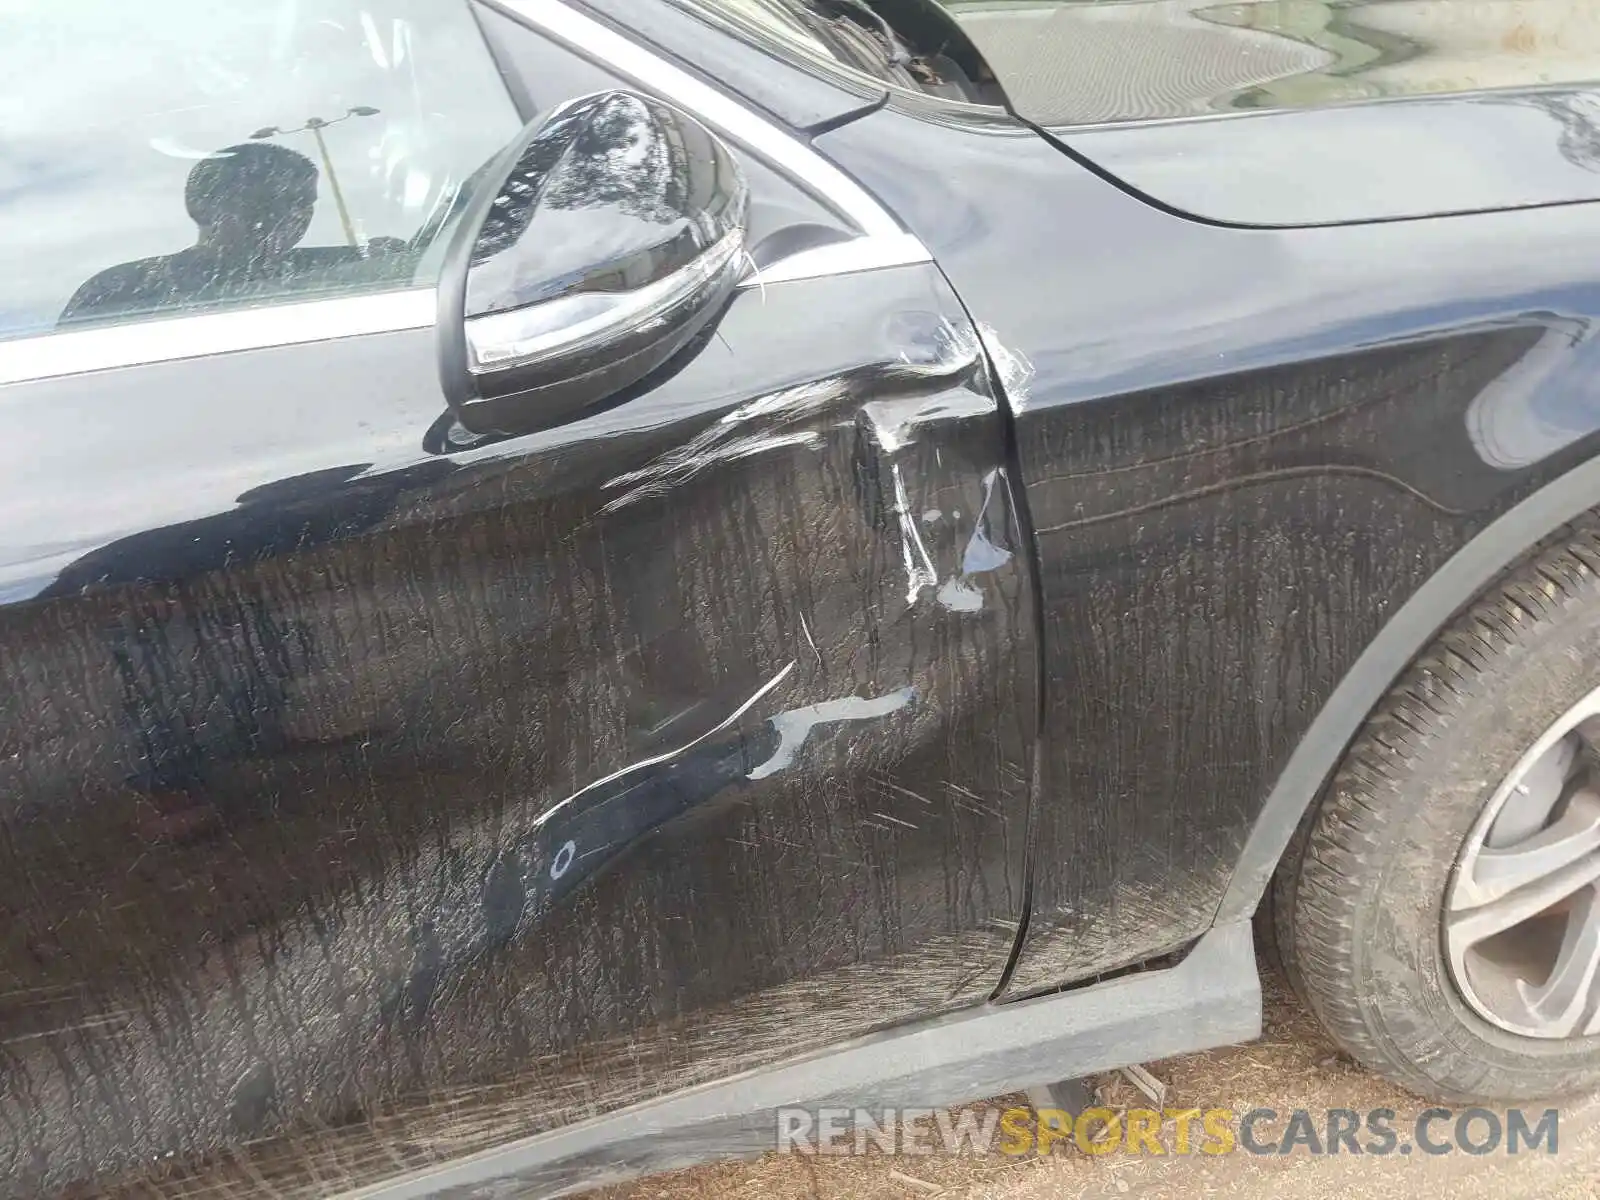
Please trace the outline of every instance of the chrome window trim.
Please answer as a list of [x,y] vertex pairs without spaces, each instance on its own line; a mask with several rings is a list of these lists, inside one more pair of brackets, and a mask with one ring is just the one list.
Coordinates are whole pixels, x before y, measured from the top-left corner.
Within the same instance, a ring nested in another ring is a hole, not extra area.
[[[804,141],[649,50],[559,0],[488,0],[491,5],[556,40],[598,58],[623,76],[687,110],[729,138],[815,190],[861,230],[862,236],[796,253],[744,276],[741,289],[933,261],[926,248],[863,188]],[[289,293],[278,303],[212,313],[163,316],[0,341],[0,387],[112,369],[382,333],[429,328],[436,324],[436,289],[427,287],[316,300],[295,300]]]
[[[431,328],[436,324],[437,298],[433,287],[314,301],[293,302],[205,314],[159,318],[52,333],[0,342],[0,387],[97,371],[382,333]],[[749,268],[737,286],[746,289],[924,262],[922,244],[906,233],[885,237],[863,237],[796,252],[762,268]]]
[[920,240],[907,232],[889,235],[860,237],[795,252],[759,269],[751,268],[740,282],[741,289],[791,281],[847,274],[890,267],[930,262],[931,258]]
[[431,327],[436,322],[436,292],[432,287],[278,304],[194,315],[165,317],[51,333],[35,337],[0,342],[0,385],[157,362],[174,361],[248,350]]

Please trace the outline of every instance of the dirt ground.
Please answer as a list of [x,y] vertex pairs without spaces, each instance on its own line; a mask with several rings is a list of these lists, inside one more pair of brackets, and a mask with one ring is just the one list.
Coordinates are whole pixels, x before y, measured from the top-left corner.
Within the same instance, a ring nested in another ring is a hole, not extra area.
[[[925,1157],[834,1157],[786,1155],[691,1169],[591,1193],[592,1200],[919,1200],[925,1197],[969,1200],[1119,1200],[1130,1195],[1157,1200],[1224,1197],[1240,1200],[1371,1200],[1424,1197],[1429,1200],[1600,1199],[1600,1098],[1549,1105],[1560,1109],[1558,1152],[1472,1155],[1313,1156],[1300,1149],[1287,1157],[1261,1157],[1241,1151],[1221,1156],[1087,1155],[1066,1146],[1046,1157],[1009,1158],[1002,1155]],[[1402,1140],[1425,1105],[1340,1056],[1276,974],[1264,970],[1265,1014],[1263,1039],[1253,1044],[1147,1064],[1167,1089],[1166,1108],[1313,1110],[1393,1108]],[[1110,1074],[1094,1079],[1097,1101],[1113,1109],[1150,1104],[1123,1076]],[[1000,1107],[1025,1102],[1019,1096],[989,1102]],[[1282,1119],[1263,1136],[1271,1141],[1283,1131]],[[1548,1105],[1522,1105],[1538,1113]]]

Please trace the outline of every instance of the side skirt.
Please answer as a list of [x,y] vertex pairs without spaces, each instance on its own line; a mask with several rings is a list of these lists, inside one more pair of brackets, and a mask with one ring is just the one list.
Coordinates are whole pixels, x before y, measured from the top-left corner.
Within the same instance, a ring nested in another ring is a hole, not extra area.
[[1033,999],[974,1008],[859,1038],[822,1052],[675,1094],[344,1195],[336,1200],[459,1200],[561,1195],[716,1158],[753,1156],[777,1148],[778,1107],[946,1107],[1122,1066],[1255,1038],[1261,1030],[1261,995],[1249,922],[1245,920],[1210,930],[1178,965]]

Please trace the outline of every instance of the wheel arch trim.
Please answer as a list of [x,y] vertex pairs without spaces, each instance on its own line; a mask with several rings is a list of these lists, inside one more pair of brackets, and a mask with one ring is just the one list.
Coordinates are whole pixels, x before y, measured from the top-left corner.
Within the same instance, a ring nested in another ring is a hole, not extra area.
[[1249,916],[1256,909],[1298,826],[1316,800],[1364,722],[1413,661],[1462,609],[1539,543],[1588,510],[1600,506],[1600,459],[1599,455],[1580,464],[1516,504],[1473,537],[1412,594],[1370,642],[1318,712],[1274,784],[1252,828],[1213,921],[1220,925]]

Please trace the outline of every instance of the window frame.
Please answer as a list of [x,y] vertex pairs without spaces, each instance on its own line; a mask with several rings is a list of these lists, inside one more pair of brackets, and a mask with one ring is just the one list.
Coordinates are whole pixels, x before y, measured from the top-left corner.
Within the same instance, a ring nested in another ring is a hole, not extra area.
[[[501,0],[494,6],[534,33],[591,59],[643,90],[683,109],[831,206],[859,232],[850,240],[801,251],[744,278],[740,287],[764,287],[788,281],[932,262],[929,250],[868,192],[810,145],[753,108],[597,18],[561,0]],[[124,322],[53,331],[0,341],[0,387],[56,377],[249,350],[432,327],[436,324],[437,290],[434,285],[413,285],[342,296],[297,300],[287,292],[284,301],[204,313],[152,314]]]

